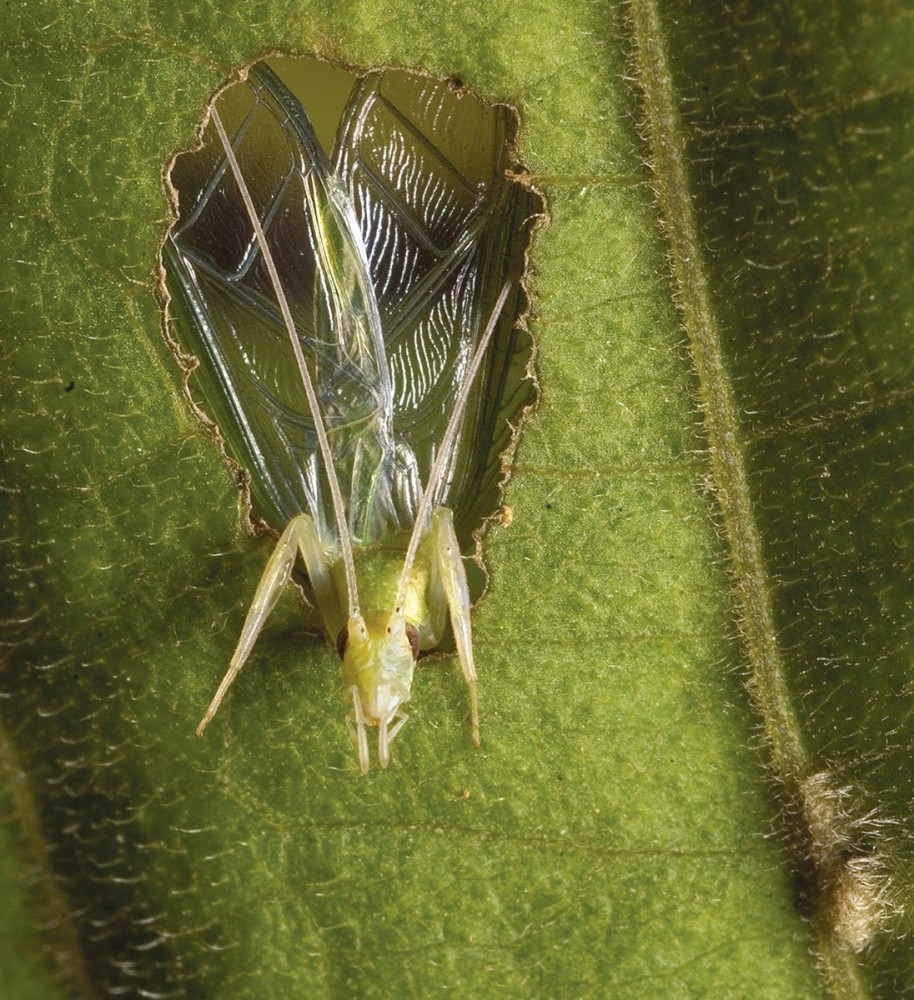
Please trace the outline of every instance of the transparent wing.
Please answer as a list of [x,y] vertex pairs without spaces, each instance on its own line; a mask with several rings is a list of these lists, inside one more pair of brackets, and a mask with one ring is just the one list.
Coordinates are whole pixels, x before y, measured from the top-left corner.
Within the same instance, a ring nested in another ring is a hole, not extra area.
[[[345,185],[358,215],[385,338],[392,382],[394,425],[398,440],[409,448],[424,485],[471,353],[505,281],[520,282],[531,225],[542,210],[541,199],[509,177],[516,117],[505,105],[488,105],[455,91],[449,83],[401,71],[385,71],[362,77],[342,122],[333,157],[334,170]],[[525,378],[530,356],[530,339],[514,330],[521,291],[516,287],[503,312],[488,360],[476,385],[437,503],[455,506],[464,535],[496,507],[501,461],[522,408],[532,399],[532,384]]]
[[[348,495],[352,490],[352,469],[370,466],[375,475],[393,461],[391,385],[377,310],[355,212],[331,169],[304,110],[267,66],[253,67],[248,79],[220,95],[219,109],[269,243],[303,348],[312,370],[334,453],[334,465]],[[282,522],[305,510],[313,515],[324,538],[331,534],[325,516],[325,472],[316,458],[314,423],[306,403],[287,330],[277,308],[274,291],[235,182],[210,125],[202,149],[176,159],[171,178],[181,200],[181,215],[170,233],[164,255],[171,285],[184,310],[191,350],[201,358],[203,389],[236,455],[251,470],[254,487],[269,516]]]
[[[505,176],[515,124],[513,111],[458,95],[446,83],[399,71],[377,72],[347,84],[332,128],[315,115],[318,130],[328,147],[336,130],[333,158],[328,160],[304,109],[310,87],[297,88],[290,60],[269,60],[219,97],[219,108],[273,252],[296,328],[316,381],[354,534],[365,542],[407,531],[470,353],[505,278],[519,279],[531,221],[541,207],[537,198]],[[217,422],[240,462],[250,469],[254,491],[268,519],[280,525],[304,510],[328,536],[326,489],[311,421],[285,329],[247,217],[215,136],[208,129],[201,150],[177,158],[170,177],[180,197],[180,214],[163,251],[181,333],[201,363],[198,379]],[[457,504],[457,527],[490,513],[496,503],[500,456],[531,387],[524,379],[530,345],[513,330],[517,296],[506,308],[486,366],[475,390],[439,501]]]

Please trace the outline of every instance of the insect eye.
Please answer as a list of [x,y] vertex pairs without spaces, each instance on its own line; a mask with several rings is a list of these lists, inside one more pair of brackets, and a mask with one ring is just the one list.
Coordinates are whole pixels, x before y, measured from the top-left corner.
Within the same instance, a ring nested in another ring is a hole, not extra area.
[[336,645],[338,654],[341,660],[343,659],[348,642],[348,627],[344,627],[339,633],[337,638]]
[[406,636],[408,640],[414,660],[418,659],[420,648],[420,636],[417,628],[413,625],[408,623],[405,628]]

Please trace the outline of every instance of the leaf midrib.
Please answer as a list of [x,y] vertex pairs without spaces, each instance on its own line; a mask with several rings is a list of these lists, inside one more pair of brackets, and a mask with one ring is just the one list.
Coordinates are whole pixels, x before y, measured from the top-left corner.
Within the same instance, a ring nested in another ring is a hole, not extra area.
[[[632,0],[630,13],[637,77],[642,96],[645,135],[650,151],[653,184],[665,229],[677,303],[688,340],[709,453],[710,474],[729,558],[735,605],[749,673],[748,684],[767,741],[773,772],[797,824],[803,822],[803,788],[813,769],[786,681],[785,667],[775,625],[770,574],[765,561],[749,483],[743,433],[715,312],[692,202],[692,188],[686,163],[686,146],[679,119],[678,98],[664,44],[665,33],[655,0]],[[870,996],[855,960],[837,939],[825,918],[815,920],[816,948],[825,979],[834,995],[849,1000]]]

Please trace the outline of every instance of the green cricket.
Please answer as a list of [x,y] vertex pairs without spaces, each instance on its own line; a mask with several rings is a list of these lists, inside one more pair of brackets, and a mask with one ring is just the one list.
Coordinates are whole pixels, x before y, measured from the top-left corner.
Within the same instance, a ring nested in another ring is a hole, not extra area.
[[335,131],[309,114],[294,60],[278,58],[257,63],[213,101],[197,150],[176,157],[170,175],[179,214],[163,245],[163,262],[179,335],[198,361],[202,393],[234,457],[249,473],[253,494],[269,523],[285,524],[255,592],[230,664],[196,731],[201,737],[250,655],[267,618],[298,564],[304,567],[320,630],[338,650],[360,769],[370,768],[369,729],[377,728],[377,761],[387,767],[392,743],[404,725],[418,657],[442,644],[449,626],[467,688],[473,745],[480,744],[479,704],[471,625],[471,594],[463,557],[485,519],[493,515],[503,475],[501,459],[532,396],[529,337],[516,325],[526,299],[521,285],[530,235],[543,214],[542,202],[512,159],[517,114],[506,105],[484,103],[453,83],[398,69],[354,74],[311,59],[310,86],[339,108]]

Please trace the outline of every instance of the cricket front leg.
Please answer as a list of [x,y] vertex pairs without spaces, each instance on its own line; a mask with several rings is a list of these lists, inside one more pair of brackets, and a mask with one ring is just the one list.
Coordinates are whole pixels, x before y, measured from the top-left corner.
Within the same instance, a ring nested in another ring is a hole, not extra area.
[[453,511],[444,507],[439,507],[433,512],[431,528],[432,571],[430,584],[429,605],[433,617],[442,600],[446,602],[455,639],[459,661],[469,692],[472,726],[472,738],[475,747],[480,746],[480,733],[476,670],[474,665],[472,644],[469,589],[462,557],[453,522]]
[[196,730],[196,736],[202,737],[207,726],[217,712],[224,697],[248,658],[262,628],[290,577],[299,551],[301,551],[315,587],[321,606],[329,600],[322,590],[331,584],[322,551],[316,542],[317,532],[312,518],[304,513],[291,520],[282,534],[258,584],[239,639],[228,669]]

